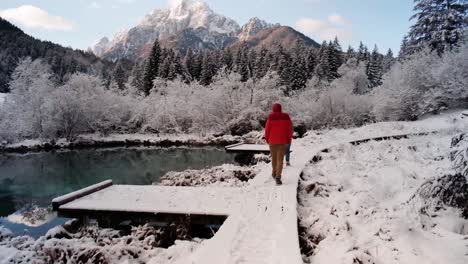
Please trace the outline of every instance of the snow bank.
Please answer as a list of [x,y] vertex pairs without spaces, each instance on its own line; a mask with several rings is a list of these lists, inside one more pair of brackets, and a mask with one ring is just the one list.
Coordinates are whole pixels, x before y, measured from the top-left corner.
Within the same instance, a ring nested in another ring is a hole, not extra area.
[[6,99],[7,95],[6,93],[0,93],[0,107]]
[[[462,218],[459,210],[449,208],[427,214],[421,212],[422,204],[410,201],[417,190],[427,179],[439,177],[450,171],[450,160],[448,154],[454,127],[446,126],[446,132],[433,135],[397,140],[371,142],[357,146],[343,145],[330,149],[328,153],[320,153],[322,159],[306,167],[300,187],[298,211],[302,228],[302,246],[309,251],[305,261],[312,263],[468,263],[468,242],[465,230],[468,225],[468,221]],[[401,125],[403,131],[408,126],[414,125],[428,128],[429,123],[422,122],[411,124],[386,123],[371,125],[375,129],[385,130],[387,126]],[[441,128],[452,121],[448,120],[432,123],[430,129]]]
[[7,216],[8,221],[15,223],[22,224],[33,227],[37,227],[42,225],[52,220],[55,216],[49,208],[38,207],[37,205],[32,204],[28,206],[25,206],[18,211],[14,213]]
[[107,136],[103,136],[96,134],[86,134],[77,137],[72,143],[62,138],[57,140],[43,140],[37,139],[25,140],[18,142],[0,146],[0,151],[13,152],[18,152],[22,153],[30,151],[37,151],[59,149],[99,148],[120,147],[147,146],[169,147],[176,146],[223,146],[247,140],[250,138],[226,135],[216,137],[214,136],[202,137],[195,135],[170,135],[148,134],[112,134]]
[[[99,228],[95,226],[89,226],[73,233],[70,226],[59,226],[49,230],[47,234],[35,241],[27,236],[13,237],[8,229],[0,228],[0,263],[117,263],[148,263],[151,259],[162,260],[166,263],[173,263],[184,256],[184,252],[193,251],[200,243],[200,239],[193,239],[189,241],[175,241],[174,245],[165,250],[161,242],[170,238],[160,229],[145,225],[146,226],[133,227],[130,232]],[[178,235],[178,231],[173,231]]]
[[191,169],[180,172],[169,172],[160,178],[159,182],[153,183],[158,185],[173,186],[209,186],[239,187],[246,186],[249,180],[253,179],[259,171],[252,167],[243,167],[230,164],[224,164],[224,165],[198,170],[191,170]]

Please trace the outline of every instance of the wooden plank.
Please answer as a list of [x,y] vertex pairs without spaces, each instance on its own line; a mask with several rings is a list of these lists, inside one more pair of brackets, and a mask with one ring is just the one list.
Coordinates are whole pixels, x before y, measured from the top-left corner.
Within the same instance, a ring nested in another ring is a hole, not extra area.
[[112,180],[107,180],[87,187],[68,194],[58,197],[54,198],[52,201],[52,206],[54,211],[57,211],[60,206],[90,194],[99,191],[113,185],[111,184],[113,184]]
[[229,215],[233,210],[237,210],[241,205],[240,197],[245,195],[246,190],[240,188],[230,187],[207,187],[203,188],[195,187],[163,186],[147,185],[114,185],[101,191],[92,193],[60,206],[59,205],[58,212],[86,211],[99,211],[108,212],[115,211],[128,213],[175,214],[217,215]]
[[225,150],[235,147],[241,145],[245,144],[241,142],[241,143],[232,144],[232,145],[225,146]]
[[264,144],[240,144],[230,147],[226,147],[226,151],[229,152],[241,152],[260,153],[269,153],[270,151],[268,145]]

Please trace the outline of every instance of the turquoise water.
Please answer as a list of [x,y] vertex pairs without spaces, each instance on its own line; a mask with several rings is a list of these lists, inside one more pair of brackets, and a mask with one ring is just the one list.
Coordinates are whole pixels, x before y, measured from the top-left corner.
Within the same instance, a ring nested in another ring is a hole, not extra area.
[[63,223],[64,219],[56,218],[49,222],[40,226],[34,227],[9,221],[7,217],[16,212],[30,212],[30,208],[44,208],[49,206],[52,198],[71,192],[107,179],[112,179],[115,184],[130,184],[143,185],[158,181],[160,177],[169,171],[182,171],[189,168],[198,169],[229,163],[234,163],[234,156],[218,148],[117,148],[115,149],[96,149],[69,151],[32,153],[24,155],[12,154],[0,154],[0,224],[10,229],[16,234],[29,234],[35,237],[43,234],[50,228],[58,224]]

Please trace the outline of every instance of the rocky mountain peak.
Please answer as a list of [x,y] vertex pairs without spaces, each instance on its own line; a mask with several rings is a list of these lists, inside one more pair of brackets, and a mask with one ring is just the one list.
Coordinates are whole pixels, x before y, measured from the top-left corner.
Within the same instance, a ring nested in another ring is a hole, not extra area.
[[251,36],[255,35],[256,34],[261,30],[275,26],[275,25],[266,22],[266,21],[262,20],[257,17],[252,17],[246,24],[242,26],[241,31],[238,36],[241,41],[245,41],[246,40]]

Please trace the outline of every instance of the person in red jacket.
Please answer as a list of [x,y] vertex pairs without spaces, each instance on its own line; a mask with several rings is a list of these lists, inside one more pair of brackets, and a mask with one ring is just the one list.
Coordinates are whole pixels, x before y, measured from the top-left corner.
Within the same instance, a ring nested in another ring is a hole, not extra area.
[[276,103],[272,105],[272,113],[269,114],[266,124],[265,129],[265,139],[270,149],[272,164],[272,176],[276,181],[277,185],[282,185],[281,177],[283,166],[283,158],[288,144],[292,144],[291,143],[293,132],[292,122],[288,114],[282,112],[282,108],[280,104]]

